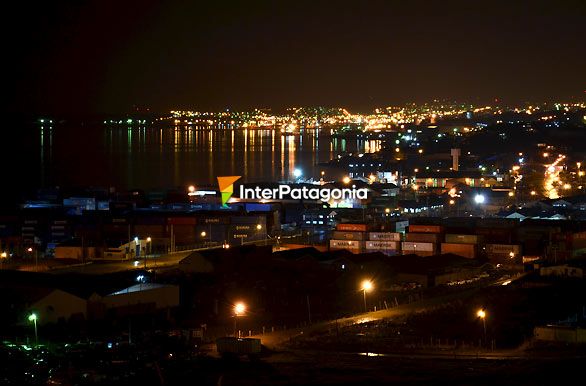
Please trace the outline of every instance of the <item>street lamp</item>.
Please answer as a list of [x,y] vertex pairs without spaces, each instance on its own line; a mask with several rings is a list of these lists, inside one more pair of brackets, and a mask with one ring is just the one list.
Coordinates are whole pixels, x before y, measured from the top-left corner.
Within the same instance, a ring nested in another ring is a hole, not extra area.
[[152,239],[149,235],[146,239],[146,249],[144,259],[144,264],[145,270],[147,267],[147,258],[151,251],[151,245]]
[[[243,302],[239,302],[234,305],[233,309],[234,313],[234,336],[237,336],[237,321],[238,317],[242,316],[245,314],[246,310],[246,306]],[[238,337],[240,337],[239,334],[238,332]]]
[[364,309],[366,313],[367,311],[366,292],[370,292],[373,288],[373,283],[369,280],[365,280],[362,282],[361,289],[363,291]]
[[477,312],[477,316],[483,321],[484,339],[486,345],[486,334],[487,336],[486,329],[486,312],[484,309],[480,309]]
[[37,322],[37,318],[38,320],[37,314],[33,312],[28,317],[29,322],[33,322],[34,323],[35,341],[35,345],[38,345],[38,337]]
[[351,181],[350,177],[346,176],[343,179],[343,183],[345,184],[349,184]]

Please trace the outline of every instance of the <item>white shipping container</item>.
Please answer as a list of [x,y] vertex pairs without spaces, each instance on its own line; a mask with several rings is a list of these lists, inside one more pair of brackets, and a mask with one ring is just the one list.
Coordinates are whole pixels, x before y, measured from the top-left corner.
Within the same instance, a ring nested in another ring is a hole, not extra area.
[[352,240],[330,240],[330,248],[335,249],[360,249],[361,247],[361,243],[360,241]]
[[401,233],[391,232],[370,232],[368,235],[369,240],[380,240],[397,241],[401,241]]
[[400,247],[400,243],[396,241],[366,241],[366,249],[387,250],[398,250]]
[[436,248],[436,244],[434,243],[422,242],[402,242],[401,244],[403,252],[404,251],[418,251],[435,252]]

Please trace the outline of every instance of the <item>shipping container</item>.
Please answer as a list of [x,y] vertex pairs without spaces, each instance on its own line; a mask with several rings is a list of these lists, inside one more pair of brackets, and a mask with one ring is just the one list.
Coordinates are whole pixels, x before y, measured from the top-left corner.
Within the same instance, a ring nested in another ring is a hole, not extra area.
[[351,223],[341,223],[343,224],[339,224],[336,226],[336,230],[341,231],[352,231],[365,232],[369,229],[368,228],[367,224]]
[[489,261],[493,264],[510,264],[521,263],[522,259],[521,246],[519,245],[503,244],[487,244],[484,246],[484,250]]
[[414,254],[421,257],[428,257],[436,255],[436,251],[430,252],[432,251],[422,251],[406,250],[402,250],[401,253],[403,255],[410,255]]
[[234,216],[230,218],[230,223],[235,225],[246,224],[261,224],[263,227],[266,223],[266,216]]
[[412,242],[406,241],[401,243],[401,249],[404,251],[419,251],[434,252],[437,250],[437,246],[435,243],[423,242]]
[[449,253],[463,257],[473,259],[477,257],[477,245],[475,244],[450,243],[441,243],[441,254]]
[[477,227],[484,228],[515,228],[519,223],[519,219],[496,218],[479,218],[477,222]]
[[365,238],[366,233],[364,232],[348,231],[334,231],[333,230],[331,239],[348,240],[364,240]]
[[438,233],[406,233],[405,236],[405,241],[415,242],[438,243],[442,241],[442,235]]
[[361,252],[363,248],[362,249],[363,244],[361,241],[351,240],[330,240],[330,249],[346,249],[352,251],[353,253],[357,253]]
[[495,244],[485,244],[485,250],[487,254],[500,254],[510,256],[511,252],[515,255],[521,255],[521,249],[520,245]]
[[443,226],[439,225],[414,225],[414,224],[408,226],[408,232],[411,233],[442,233],[444,230]]
[[136,217],[135,216],[134,222],[135,224],[144,225],[166,225],[166,221],[167,221],[166,217],[160,216],[145,216],[141,215]]
[[570,236],[571,241],[571,245],[573,249],[577,250],[581,249],[586,248],[586,232],[577,232],[579,233],[575,233]]
[[229,224],[230,222],[230,217],[228,216],[197,216],[197,223],[200,224]]
[[257,230],[257,225],[253,224],[241,224],[239,225],[230,225],[228,228],[228,238],[230,241],[230,243],[244,243],[248,241],[261,240],[266,238],[266,229],[264,226]]
[[477,244],[481,243],[482,239],[481,237],[477,235],[457,234],[446,234],[445,237],[445,242],[447,243],[462,244]]
[[167,219],[167,223],[170,225],[195,225],[196,223],[196,218],[194,217],[171,217]]
[[369,232],[368,235],[368,239],[371,240],[378,240],[397,241],[401,241],[401,233],[393,232]]
[[399,250],[400,248],[400,242],[396,241],[366,241],[365,245],[366,249],[387,250]]
[[476,228],[475,233],[479,235],[483,236],[484,242],[490,243],[501,244],[507,244],[513,242],[515,230],[507,228]]
[[208,224],[204,225],[196,225],[196,234],[200,236],[201,240],[205,242],[221,242],[228,239],[228,226],[223,224]]
[[141,238],[151,237],[152,238],[161,238],[166,237],[166,225],[153,225],[139,224],[134,226],[134,230],[133,234]]

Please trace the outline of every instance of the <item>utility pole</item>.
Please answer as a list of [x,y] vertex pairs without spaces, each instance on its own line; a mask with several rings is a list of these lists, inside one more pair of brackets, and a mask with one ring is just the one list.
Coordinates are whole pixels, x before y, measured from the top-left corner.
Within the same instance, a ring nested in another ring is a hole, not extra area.
[[308,315],[308,319],[310,325],[312,322],[311,317],[311,313],[310,302],[309,295],[306,295],[307,307]]

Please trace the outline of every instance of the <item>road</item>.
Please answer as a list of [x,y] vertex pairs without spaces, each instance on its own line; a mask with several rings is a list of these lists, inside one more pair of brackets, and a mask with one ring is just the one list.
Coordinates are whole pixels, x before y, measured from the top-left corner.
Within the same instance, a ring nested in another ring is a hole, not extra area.
[[[110,261],[106,262],[94,261],[87,264],[79,264],[51,269],[49,272],[55,274],[79,273],[88,274],[105,274],[131,270],[145,269],[145,258],[136,259],[117,261]],[[194,251],[184,251],[182,252],[177,252],[155,257],[150,257],[146,259],[146,269],[157,269],[177,265],[181,260],[190,255]]]
[[296,337],[306,335],[323,334],[336,329],[357,324],[365,323],[379,320],[402,317],[418,312],[432,309],[452,300],[468,296],[479,290],[479,287],[426,299],[412,303],[402,305],[392,308],[364,313],[328,321],[320,322],[304,327],[277,331],[254,336],[261,339],[262,344],[272,349],[278,348],[283,344]]
[[[400,305],[392,308],[358,314],[353,316],[341,318],[334,320],[319,322],[305,327],[272,332],[254,336],[261,339],[262,344],[270,348],[277,348],[291,339],[304,335],[323,334],[336,329],[357,324],[366,323],[379,320],[403,317],[415,313],[432,309],[450,301],[461,298],[466,298],[482,288],[480,286],[435,297],[424,299],[413,303]],[[485,286],[508,284],[523,277],[525,275],[518,275],[505,279],[500,278]]]

